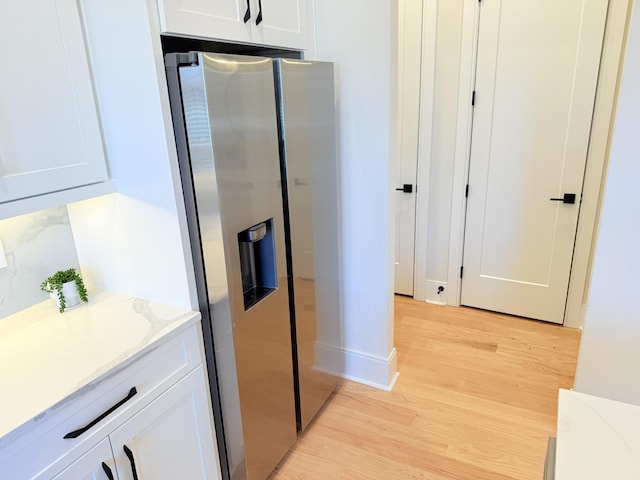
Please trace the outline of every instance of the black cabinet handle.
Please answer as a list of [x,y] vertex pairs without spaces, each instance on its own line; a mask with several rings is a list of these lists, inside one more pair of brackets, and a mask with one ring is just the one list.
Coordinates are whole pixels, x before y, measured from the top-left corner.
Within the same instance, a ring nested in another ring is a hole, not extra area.
[[120,407],[127,402],[137,394],[137,390],[135,386],[130,389],[130,390],[127,396],[123,399],[114,405],[102,414],[85,426],[81,428],[68,433],[62,438],[66,439],[71,439],[76,438],[83,434]]
[[249,21],[251,17],[250,4],[250,0],[247,0],[247,8],[243,19],[245,24]]
[[572,193],[565,193],[562,198],[550,198],[551,201],[557,201],[562,202],[565,204],[575,204],[576,202],[576,194]]
[[256,25],[261,25],[259,24],[263,21],[262,8],[261,0],[258,0],[259,8],[259,12],[256,19]]
[[413,191],[413,185],[411,184],[403,184],[403,187],[399,188],[396,188],[397,191],[401,191],[405,193],[412,193]]
[[137,470],[136,469],[134,456],[132,451],[125,445],[124,444],[123,449],[124,451],[129,460],[131,467],[133,478],[133,480],[138,480]]
[[114,480],[114,477],[111,468],[104,462],[102,462],[102,468],[109,480]]

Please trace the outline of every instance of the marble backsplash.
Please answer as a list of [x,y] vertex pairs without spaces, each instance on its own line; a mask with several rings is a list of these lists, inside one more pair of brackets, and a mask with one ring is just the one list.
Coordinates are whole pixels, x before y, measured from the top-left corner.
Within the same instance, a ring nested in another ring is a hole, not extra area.
[[66,207],[58,207],[0,221],[0,235],[8,266],[0,270],[0,319],[5,317],[49,298],[48,294],[40,291],[40,284],[47,277],[59,270],[79,267],[78,259],[71,227]]

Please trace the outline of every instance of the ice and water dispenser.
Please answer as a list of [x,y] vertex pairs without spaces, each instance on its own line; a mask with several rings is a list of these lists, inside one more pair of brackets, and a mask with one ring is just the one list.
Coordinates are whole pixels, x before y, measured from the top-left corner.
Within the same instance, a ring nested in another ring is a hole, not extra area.
[[277,276],[273,227],[273,218],[238,233],[244,304],[245,311],[252,307],[272,292],[277,289]]

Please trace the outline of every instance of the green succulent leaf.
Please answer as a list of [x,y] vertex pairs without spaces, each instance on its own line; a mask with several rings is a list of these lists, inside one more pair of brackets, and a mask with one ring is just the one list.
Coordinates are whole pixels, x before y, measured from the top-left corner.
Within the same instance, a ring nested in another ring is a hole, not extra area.
[[42,291],[48,293],[55,293],[59,301],[60,308],[59,309],[60,313],[64,312],[66,306],[66,302],[62,290],[63,284],[71,281],[75,281],[78,291],[80,299],[85,302],[88,302],[88,297],[86,288],[81,277],[74,268],[66,269],[57,272],[43,281],[40,286]]

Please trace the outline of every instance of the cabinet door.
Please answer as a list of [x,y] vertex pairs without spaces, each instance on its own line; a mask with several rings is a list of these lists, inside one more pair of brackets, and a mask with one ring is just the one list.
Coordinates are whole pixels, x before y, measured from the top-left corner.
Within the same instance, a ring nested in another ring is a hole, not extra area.
[[110,436],[117,467],[119,480],[132,480],[136,470],[138,478],[161,480],[187,479],[191,480],[220,478],[217,450],[210,419],[203,372],[204,367],[200,366],[176,384],[115,431]]
[[0,203],[102,181],[107,179],[106,163],[80,14],[76,0],[31,0],[27,2],[4,2],[0,16],[0,55],[3,59],[3,72],[0,76]]
[[[307,49],[307,0],[252,0],[252,42],[258,44],[269,45],[301,50]],[[258,15],[262,12],[261,22],[257,25]]]
[[[251,42],[251,23],[249,18],[245,24],[244,19],[250,4],[248,0],[158,0],[161,25],[162,32],[189,36],[243,42]],[[249,10],[249,15],[255,13]]]
[[52,479],[53,480],[112,480],[116,478],[116,471],[109,440],[105,439]]

